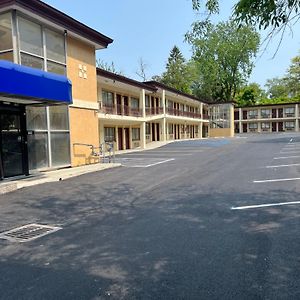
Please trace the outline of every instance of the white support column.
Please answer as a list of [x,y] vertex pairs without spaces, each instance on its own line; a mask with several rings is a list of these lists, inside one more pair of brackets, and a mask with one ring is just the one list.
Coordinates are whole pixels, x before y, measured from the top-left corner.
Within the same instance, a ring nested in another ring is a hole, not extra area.
[[162,130],[163,134],[162,135],[162,140],[165,142],[167,139],[166,124],[166,119],[164,116],[162,123]]
[[165,102],[166,99],[165,94],[165,90],[162,90],[162,98],[163,112],[164,117],[166,114],[166,100]]
[[297,104],[295,104],[295,131],[299,132],[297,131],[299,131],[299,105]]
[[202,121],[199,126],[199,134],[200,136],[198,137],[202,139],[203,137],[202,136],[202,132],[203,128],[202,130],[203,125]]
[[256,122],[258,123],[258,133],[261,133],[261,122],[260,121]]
[[243,109],[239,108],[239,133],[242,133],[243,132],[242,121],[241,122],[242,118],[242,110]]
[[146,148],[146,122],[142,122],[142,123],[140,127],[140,134],[141,144],[141,148],[144,149]]
[[129,128],[129,148],[132,149],[133,149],[132,134],[132,125],[130,125]]
[[146,116],[145,100],[145,91],[143,88],[140,93],[140,107],[142,110],[142,117],[145,118]]

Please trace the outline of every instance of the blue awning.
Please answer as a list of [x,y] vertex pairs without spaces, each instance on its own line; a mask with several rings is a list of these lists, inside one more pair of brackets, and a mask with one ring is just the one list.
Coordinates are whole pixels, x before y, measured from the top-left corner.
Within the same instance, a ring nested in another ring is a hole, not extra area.
[[35,100],[39,102],[53,103],[60,104],[58,103],[72,104],[72,85],[69,79],[65,76],[55,74],[24,66],[12,63],[4,60],[0,60],[0,95],[6,97]]

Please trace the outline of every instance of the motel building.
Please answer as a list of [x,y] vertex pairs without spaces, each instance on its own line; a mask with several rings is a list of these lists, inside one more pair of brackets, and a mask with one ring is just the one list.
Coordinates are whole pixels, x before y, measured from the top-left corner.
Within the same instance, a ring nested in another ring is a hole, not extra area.
[[39,171],[98,163],[100,158],[91,147],[98,149],[105,143],[113,143],[115,149],[120,151],[137,148],[147,148],[148,144],[183,139],[198,139],[211,136],[233,136],[233,104],[219,104],[209,105],[192,96],[156,82],[140,82],[96,68],[96,51],[106,48],[113,40],[39,0],[1,0],[0,5],[0,179],[29,174]]
[[235,133],[262,133],[295,132],[299,132],[299,103],[287,103],[285,104],[263,105],[244,107],[239,107],[235,108],[234,113],[234,121]]

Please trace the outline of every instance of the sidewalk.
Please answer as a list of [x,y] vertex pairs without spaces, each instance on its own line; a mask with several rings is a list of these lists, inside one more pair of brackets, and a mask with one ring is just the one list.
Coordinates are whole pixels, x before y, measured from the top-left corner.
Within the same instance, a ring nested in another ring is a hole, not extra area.
[[87,165],[78,167],[68,168],[50,171],[35,173],[29,176],[15,177],[12,179],[6,179],[0,183],[0,195],[3,194],[14,191],[21,188],[45,183],[58,181],[63,180],[85,174],[104,170],[121,166],[121,163],[111,163],[107,164],[101,163],[97,163],[99,164]]

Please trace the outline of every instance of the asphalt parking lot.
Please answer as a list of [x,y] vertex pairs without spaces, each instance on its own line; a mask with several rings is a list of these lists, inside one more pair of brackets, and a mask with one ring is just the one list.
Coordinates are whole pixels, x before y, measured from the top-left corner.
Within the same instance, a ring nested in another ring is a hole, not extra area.
[[299,257],[300,245],[300,134],[270,134],[239,136],[233,139],[217,139],[198,141],[176,142],[154,150],[117,156],[116,160],[122,163],[123,167],[84,175],[63,181],[26,188],[0,196],[0,232],[31,223],[51,225],[61,229],[37,239],[23,243],[0,239],[0,299],[300,299]]

